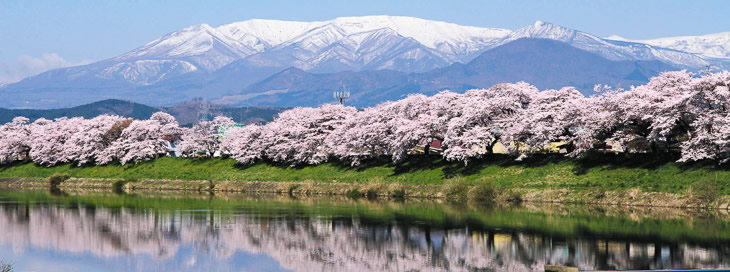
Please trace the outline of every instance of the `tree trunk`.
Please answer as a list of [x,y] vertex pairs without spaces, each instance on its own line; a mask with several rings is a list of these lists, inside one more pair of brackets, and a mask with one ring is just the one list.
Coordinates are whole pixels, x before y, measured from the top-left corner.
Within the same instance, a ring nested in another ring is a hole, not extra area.
[[486,146],[487,152],[487,154],[492,155],[493,153],[494,144],[495,146],[497,142],[496,140],[493,140],[491,143]]

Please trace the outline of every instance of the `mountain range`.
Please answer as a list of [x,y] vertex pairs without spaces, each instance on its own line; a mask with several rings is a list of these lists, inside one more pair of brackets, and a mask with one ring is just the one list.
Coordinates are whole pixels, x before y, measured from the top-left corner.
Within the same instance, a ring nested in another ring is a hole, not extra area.
[[53,70],[0,87],[0,107],[21,108],[53,108],[78,105],[104,99],[121,98],[154,105],[170,105],[198,97],[236,105],[303,106],[332,102],[331,93],[335,90],[348,89],[353,94],[349,102],[358,106],[369,106],[387,99],[396,99],[412,92],[432,93],[444,89],[460,90],[477,87],[488,87],[495,83],[525,80],[541,88],[555,88],[571,85],[588,94],[594,84],[624,85],[640,84],[659,72],[674,69],[700,70],[711,64],[724,70],[730,66],[730,32],[703,36],[670,38],[642,41],[633,41],[614,36],[602,38],[583,32],[540,21],[517,30],[473,27],[409,17],[385,16],[345,17],[319,22],[300,22],[269,20],[251,20],[213,27],[205,24],[192,26],[166,35],[122,55],[86,65]]

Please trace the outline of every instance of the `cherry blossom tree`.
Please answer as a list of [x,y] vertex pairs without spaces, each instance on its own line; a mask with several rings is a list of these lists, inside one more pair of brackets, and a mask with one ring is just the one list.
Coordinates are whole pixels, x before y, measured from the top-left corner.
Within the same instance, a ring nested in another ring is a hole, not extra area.
[[268,159],[278,162],[285,162],[295,164],[317,164],[327,161],[332,152],[325,141],[328,135],[344,122],[347,118],[351,117],[358,111],[354,108],[328,104],[315,108],[295,108],[283,112],[273,121],[263,126],[258,144],[263,147],[264,153]]
[[29,157],[31,138],[30,139],[31,133],[29,123],[29,119],[24,117],[15,117],[11,122],[0,126],[0,165],[10,163],[21,159]]
[[204,121],[194,125],[191,129],[183,130],[182,141],[176,146],[182,154],[188,155],[202,153],[212,156],[220,148],[219,139],[219,131],[229,128],[235,123],[232,119],[224,116],[218,116],[212,121]]
[[524,82],[512,84],[498,84],[487,90],[481,89],[467,91],[459,102],[457,110],[460,114],[450,120],[446,137],[444,143],[452,147],[444,152],[444,157],[449,160],[455,160],[467,162],[470,158],[476,158],[488,154],[492,154],[494,145],[503,140],[511,141],[518,135],[519,129],[518,117],[523,110],[527,109],[538,92],[537,88]]
[[174,117],[164,112],[157,112],[152,115],[149,120],[134,120],[128,127],[124,129],[120,136],[108,149],[111,156],[107,155],[103,162],[108,162],[110,157],[118,160],[123,165],[130,162],[136,162],[144,160],[150,160],[166,154],[170,151],[170,143],[178,138],[183,132]]
[[101,115],[91,119],[85,120],[81,119],[79,123],[80,129],[70,136],[63,146],[65,159],[70,162],[74,162],[79,165],[99,163],[110,144],[104,137],[114,125],[119,122],[125,120],[123,117],[110,115]]
[[264,148],[262,145],[261,134],[263,126],[255,124],[251,124],[243,127],[233,127],[228,130],[221,143],[221,150],[223,154],[231,157],[241,164],[250,164],[256,162],[264,157]]
[[[328,142],[334,152],[340,159],[349,160],[355,165],[365,158],[388,154],[394,162],[402,161],[411,150],[420,142],[426,143],[424,151],[428,153],[430,143],[435,140],[443,141],[446,135],[448,121],[458,112],[453,110],[458,106],[459,94],[446,91],[430,97],[421,94],[411,95],[404,99],[397,101],[383,103],[375,107],[368,108],[348,119],[328,137]],[[449,148],[444,144],[442,148]]]
[[525,154],[535,152],[544,152],[544,148],[551,142],[563,141],[567,143],[572,143],[577,140],[576,128],[580,128],[583,124],[582,116],[586,114],[587,105],[585,97],[577,90],[571,87],[566,87],[559,90],[547,90],[535,93],[531,92],[532,97],[530,102],[526,107],[516,110],[518,115],[516,117],[518,121],[508,129],[506,134],[510,135],[511,140],[524,144],[529,148],[518,149],[514,151]]
[[391,144],[394,140],[394,135],[396,119],[401,117],[393,114],[392,107],[393,102],[386,102],[375,107],[367,108],[364,110],[356,113],[351,117],[344,120],[343,124],[336,128],[326,139],[326,143],[332,150],[333,154],[342,160],[351,161],[353,165],[357,165],[364,159],[390,154]]
[[[358,164],[362,159],[383,156],[397,162],[404,160],[417,145],[424,143],[426,152],[433,140],[441,140],[445,159],[467,162],[472,159],[492,154],[495,144],[502,143],[519,158],[536,152],[546,152],[545,147],[552,142],[566,141],[571,156],[579,156],[593,149],[603,149],[608,143],[619,142],[627,152],[679,152],[679,161],[712,160],[723,163],[730,159],[730,72],[706,73],[700,76],[684,71],[660,73],[644,85],[631,87],[626,90],[597,85],[597,95],[585,97],[573,87],[542,91],[524,82],[498,84],[488,89],[470,90],[462,94],[445,91],[432,96],[414,94],[397,101],[387,102],[359,111],[354,108],[337,105],[325,105],[315,108],[296,108],[283,112],[269,124],[236,127],[230,118],[220,116],[209,122],[202,122],[189,129],[180,128],[172,115],[160,112],[153,114],[149,120],[133,120],[116,116],[104,115],[91,119],[61,117],[53,121],[41,118],[30,124],[28,118],[18,117],[0,127],[0,165],[30,157],[38,165],[51,166],[61,163],[102,164],[118,161],[123,164],[156,158],[169,152],[171,143],[179,141],[178,148],[185,154],[220,152],[242,163],[252,163],[263,159],[292,164],[318,164],[326,161],[332,156]],[[220,131],[226,131],[226,136],[219,141]]]
[[83,133],[82,128],[84,119],[79,117],[69,118],[63,117],[55,119],[55,121],[37,120],[31,130],[31,136],[32,138],[30,155],[35,163],[41,165],[50,167],[60,163],[70,162],[70,154],[77,150],[72,149],[72,144],[68,142],[74,134]]
[[410,150],[416,146],[419,142],[425,142],[424,153],[428,154],[432,140],[438,140],[442,142],[442,148],[447,150],[449,145],[444,142],[446,135],[449,121],[460,113],[454,109],[459,107],[461,95],[448,91],[444,91],[430,97],[422,95],[411,95],[404,99],[393,104],[392,113],[398,117],[391,119],[394,135],[391,141],[389,151],[394,162],[402,161]]
[[684,90],[687,94],[678,98],[675,107],[685,110],[669,116],[678,117],[675,128],[687,133],[688,140],[681,142],[681,151],[682,155],[679,161],[688,161],[710,159],[723,163],[730,159],[730,146],[728,142],[730,138],[730,127],[727,122],[730,114],[730,72],[710,73],[698,78],[693,78]]

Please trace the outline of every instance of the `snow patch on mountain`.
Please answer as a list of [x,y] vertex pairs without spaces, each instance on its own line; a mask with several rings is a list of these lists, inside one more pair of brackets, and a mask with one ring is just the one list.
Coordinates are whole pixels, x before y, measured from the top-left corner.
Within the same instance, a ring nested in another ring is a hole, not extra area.
[[536,38],[556,40],[567,43],[577,48],[592,52],[610,60],[620,61],[623,60],[658,60],[681,67],[700,67],[708,64],[708,61],[694,54],[683,52],[677,50],[628,41],[612,40],[608,40],[583,32],[541,21],[537,21],[533,24],[517,30],[509,34],[495,45],[501,45],[522,38]]
[[[670,37],[647,40],[632,40],[632,42],[643,43],[661,47],[673,49],[686,52],[698,54],[710,58],[719,58],[730,59],[730,32],[725,32],[723,33],[717,33],[699,36],[688,36]],[[617,38],[621,38],[624,42],[629,40],[614,35],[606,38],[612,40],[620,40]]]
[[290,21],[270,20],[254,19],[245,21],[222,25],[215,29],[221,33],[243,44],[255,49],[260,52],[291,39],[320,23],[321,22],[304,22]]
[[176,76],[196,71],[198,70],[196,66],[186,61],[174,60],[138,60],[131,62],[121,62],[105,69],[100,73],[100,77],[107,79],[111,79],[116,78],[121,79],[141,85],[148,85],[153,84],[165,79]]
[[[343,37],[359,33],[365,33],[380,29],[390,29],[405,37],[412,38],[427,47],[455,54],[468,51],[482,49],[473,47],[487,40],[502,38],[512,31],[499,28],[485,28],[459,25],[445,22],[425,20],[420,18],[397,16],[363,16],[361,17],[341,17],[327,21],[305,22],[270,20],[251,20],[224,25],[215,29],[235,40],[241,41],[246,38],[255,37],[270,46],[276,46],[286,42],[293,43],[298,39],[311,33],[325,29],[338,32],[340,34],[332,33]],[[327,43],[325,39],[314,43]]]
[[483,48],[479,45],[504,37],[512,31],[498,28],[484,28],[459,25],[445,22],[425,20],[419,18],[395,16],[367,16],[365,17],[343,17],[332,20],[331,24],[336,25],[348,33],[368,32],[376,29],[387,28],[393,30],[402,36],[412,38],[427,47],[451,54],[463,54],[480,50]]

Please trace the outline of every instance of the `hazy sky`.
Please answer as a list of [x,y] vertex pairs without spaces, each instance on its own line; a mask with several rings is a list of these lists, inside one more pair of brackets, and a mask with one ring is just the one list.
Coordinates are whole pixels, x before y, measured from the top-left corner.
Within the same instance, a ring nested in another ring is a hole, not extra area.
[[165,34],[195,24],[206,23],[213,26],[256,18],[305,21],[324,20],[345,16],[382,15],[410,16],[474,26],[517,29],[539,20],[545,21],[601,36],[616,35],[631,39],[646,39],[670,36],[695,35],[730,31],[730,1],[678,1],[666,0],[644,1],[488,1],[374,0],[362,1],[342,0],[338,1],[322,0],[283,1],[277,0],[242,1],[162,0],[95,1],[77,0],[42,0],[26,1],[0,0],[0,83],[12,81],[53,68],[81,64],[116,56],[133,49]]

